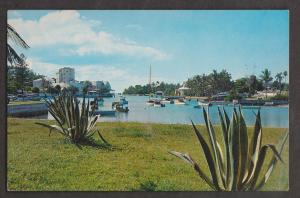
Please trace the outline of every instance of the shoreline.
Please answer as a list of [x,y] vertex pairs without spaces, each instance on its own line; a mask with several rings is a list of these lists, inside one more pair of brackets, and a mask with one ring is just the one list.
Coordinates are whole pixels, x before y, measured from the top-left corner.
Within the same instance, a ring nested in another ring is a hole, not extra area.
[[[172,123],[154,122],[148,122],[130,121],[110,121],[106,120],[104,121],[97,121],[97,123],[106,124],[113,124],[111,123],[118,124],[131,124],[150,125],[162,125],[167,126],[165,125],[180,126],[192,126],[192,124],[190,123]],[[37,118],[29,118],[11,117],[7,117],[8,120],[18,120],[41,121],[51,121],[56,122],[53,118],[53,120],[42,118],[41,119]],[[289,129],[289,127],[283,127],[267,126],[263,126],[263,128],[274,129]],[[195,123],[196,126],[200,126],[203,127],[206,125],[201,123],[199,124]],[[218,127],[221,125],[219,124],[213,124],[214,127]],[[255,126],[253,125],[247,125],[247,127],[252,128]]]

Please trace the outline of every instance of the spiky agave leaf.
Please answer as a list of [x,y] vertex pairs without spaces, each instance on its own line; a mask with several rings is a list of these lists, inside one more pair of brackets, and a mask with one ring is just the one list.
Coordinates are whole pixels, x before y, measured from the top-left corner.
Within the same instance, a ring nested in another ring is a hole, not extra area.
[[239,148],[240,154],[240,162],[238,184],[238,190],[241,190],[242,184],[246,173],[247,175],[248,157],[248,138],[247,127],[244,118],[242,114],[241,107],[239,107],[238,122],[239,131],[239,135],[240,149]]
[[217,190],[216,186],[214,185],[212,180],[204,173],[199,166],[188,154],[184,154],[179,152],[173,151],[169,151],[169,153],[170,153],[190,164],[192,165],[195,170],[204,181],[212,188],[216,190]]
[[[84,97],[83,102],[80,108],[78,99],[72,94],[64,92],[57,97],[54,97],[53,100],[46,99],[46,104],[50,113],[55,119],[59,126],[55,125],[50,125],[39,123],[37,123],[52,130],[55,129],[73,142],[73,143],[80,144],[80,142],[89,142],[94,134],[97,130],[95,129],[96,123],[99,117],[98,115],[94,116],[89,116],[89,104],[86,105]],[[98,131],[98,133],[100,138],[105,144],[109,144]]]
[[221,190],[221,188],[219,187],[217,171],[215,165],[214,161],[213,156],[209,147],[207,143],[202,135],[196,127],[192,120],[192,124],[197,137],[205,155],[206,159],[210,172],[212,179],[212,181],[214,185],[217,190]]
[[[269,164],[266,172],[264,176],[259,183],[255,186],[254,190],[260,190],[268,180],[271,174],[274,169],[275,166],[278,161],[278,156],[277,158],[274,154]],[[280,145],[279,146],[279,154],[280,156],[282,152],[286,141],[287,141],[289,133],[286,133],[284,136],[284,137]]]
[[[281,161],[280,155],[287,138],[287,134],[279,147],[279,153],[276,149],[275,146],[270,144],[262,145],[262,133],[260,111],[256,114],[256,118],[253,135],[249,144],[248,141],[248,136],[247,127],[242,112],[239,107],[238,112],[234,106],[231,122],[226,112],[223,107],[223,113],[218,109],[219,116],[225,150],[225,158],[223,155],[223,149],[216,139],[212,124],[210,123],[208,114],[203,110],[207,130],[209,137],[209,141],[206,141],[192,121],[193,127],[204,153],[209,169],[211,178],[207,176],[205,177],[201,176],[201,172],[199,173],[200,177],[206,181],[214,190],[239,191],[259,190],[267,181],[277,161]],[[272,151],[273,156],[264,175],[263,179],[259,181],[259,177],[262,173],[262,168],[266,158],[266,154],[268,150]],[[195,167],[195,163],[189,155],[180,153],[174,151],[170,153],[194,165],[194,169],[198,172]]]
[[218,152],[221,152],[217,149],[217,145],[218,143],[216,139],[216,135],[214,129],[210,120],[209,115],[206,111],[204,107],[203,109],[203,114],[206,125],[207,131],[209,135],[210,145],[212,149],[213,157],[213,158],[215,165],[217,177],[218,184],[220,189],[225,189],[225,181],[222,177],[223,174],[226,174],[222,172],[221,166],[225,166],[220,164],[223,163],[220,159],[221,154]]

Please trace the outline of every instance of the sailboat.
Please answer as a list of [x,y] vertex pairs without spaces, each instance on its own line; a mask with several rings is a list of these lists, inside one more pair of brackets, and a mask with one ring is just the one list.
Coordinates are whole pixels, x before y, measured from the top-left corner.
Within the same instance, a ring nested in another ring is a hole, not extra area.
[[147,102],[146,100],[146,105],[150,106],[154,106],[155,101],[154,100],[150,98],[151,96],[151,92],[150,94],[151,90],[151,64],[150,66],[149,81],[149,88],[150,86],[149,90],[149,98]]

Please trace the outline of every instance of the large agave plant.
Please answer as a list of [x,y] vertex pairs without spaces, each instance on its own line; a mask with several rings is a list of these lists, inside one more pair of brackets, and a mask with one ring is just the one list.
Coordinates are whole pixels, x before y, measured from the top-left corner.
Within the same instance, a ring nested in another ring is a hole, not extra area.
[[104,143],[108,145],[108,143],[103,137],[99,131],[95,126],[98,119],[100,115],[93,116],[94,112],[89,113],[89,102],[86,103],[85,96],[83,99],[81,106],[81,111],[80,109],[79,100],[71,93],[66,92],[62,92],[59,96],[53,98],[53,100],[49,99],[45,99],[48,110],[53,117],[56,121],[58,125],[50,125],[42,123],[35,123],[41,125],[50,129],[50,136],[52,129],[60,133],[68,139],[73,143],[78,144],[94,143],[93,135],[97,132],[100,138]]
[[[248,143],[248,131],[241,109],[234,108],[231,122],[225,110],[220,110],[218,107],[218,111],[221,127],[223,144],[217,140],[215,131],[212,125],[208,114],[203,107],[203,113],[209,138],[205,139],[203,135],[196,127],[192,121],[192,123],[194,130],[202,148],[209,168],[210,175],[206,174],[192,158],[187,154],[180,153],[175,151],[170,151],[170,153],[182,159],[192,165],[194,169],[199,175],[213,190],[220,191],[253,191],[261,189],[268,180],[278,160],[281,160],[280,155],[288,136],[287,132],[279,146],[279,150],[278,151],[274,145],[268,144],[262,145],[262,132],[260,110],[256,115],[256,120],[252,137]],[[266,162],[266,155],[268,150],[272,151],[272,157],[268,164],[265,173],[263,167]]]

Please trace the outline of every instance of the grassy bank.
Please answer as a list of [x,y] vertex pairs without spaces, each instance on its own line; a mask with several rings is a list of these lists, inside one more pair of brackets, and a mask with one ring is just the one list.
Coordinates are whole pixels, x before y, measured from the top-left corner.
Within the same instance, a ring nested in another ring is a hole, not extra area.
[[[187,125],[148,124],[138,123],[97,123],[98,127],[107,140],[114,146],[110,149],[102,149],[86,146],[81,149],[64,141],[61,135],[54,132],[49,138],[49,130],[34,124],[35,120],[14,119],[8,118],[8,177],[8,190],[32,190],[41,191],[45,190],[66,191],[123,191],[142,190],[171,191],[197,191],[210,190],[209,186],[204,183],[187,163],[169,154],[167,150],[174,150],[189,153],[204,169],[208,170],[204,157],[191,126]],[[288,190],[288,145],[286,145],[282,156],[285,164],[278,163],[274,172],[264,190]],[[264,128],[263,143],[276,143],[283,137],[285,129]],[[204,129],[203,125],[199,128]]]

